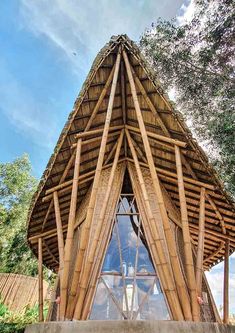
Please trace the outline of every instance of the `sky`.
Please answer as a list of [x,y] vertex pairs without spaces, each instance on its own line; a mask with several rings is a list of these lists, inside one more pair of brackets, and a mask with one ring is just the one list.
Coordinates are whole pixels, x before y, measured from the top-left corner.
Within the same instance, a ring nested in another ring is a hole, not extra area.
[[[0,0],[0,7],[0,150],[0,162],[9,162],[25,153],[29,153],[34,175],[40,178],[70,112],[74,102],[87,75],[93,60],[100,48],[114,35],[125,33],[132,39],[137,41],[146,28],[150,28],[151,24],[159,17],[166,19],[177,17],[180,24],[191,17],[193,10],[193,3],[189,0],[111,0],[85,0],[39,0]],[[207,275],[218,306],[222,305],[222,276],[223,264],[219,264]],[[230,281],[231,290],[235,288],[235,257],[231,257]],[[235,294],[231,292],[231,312],[235,314]]]

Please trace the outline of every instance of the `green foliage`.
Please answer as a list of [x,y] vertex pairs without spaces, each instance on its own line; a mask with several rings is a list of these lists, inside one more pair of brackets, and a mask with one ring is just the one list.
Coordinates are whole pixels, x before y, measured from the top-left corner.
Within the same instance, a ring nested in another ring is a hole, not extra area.
[[[30,309],[27,305],[21,312],[15,312],[8,310],[6,306],[1,303],[0,304],[0,332],[3,333],[19,333],[24,332],[25,327],[30,324],[35,323],[38,321],[38,305],[37,305]],[[48,309],[48,308],[47,304],[44,308],[44,316],[46,316]]]
[[36,179],[31,174],[31,167],[29,159],[27,155],[24,155],[11,163],[4,163],[0,164],[0,272],[24,274],[33,275],[37,275],[37,262],[28,246],[26,238],[26,223],[28,211],[33,192],[35,191],[37,183]]
[[211,162],[215,165],[228,188],[235,194],[235,118],[234,101],[235,93],[234,62],[233,57],[235,49],[235,37],[234,26],[235,22],[234,5],[233,0],[196,0],[194,16],[191,21],[180,25],[174,20],[170,22],[159,20],[152,28],[143,35],[140,43],[143,51],[153,66],[165,89],[169,91],[174,88],[176,99],[176,104],[193,128],[195,134],[203,141],[209,142]]

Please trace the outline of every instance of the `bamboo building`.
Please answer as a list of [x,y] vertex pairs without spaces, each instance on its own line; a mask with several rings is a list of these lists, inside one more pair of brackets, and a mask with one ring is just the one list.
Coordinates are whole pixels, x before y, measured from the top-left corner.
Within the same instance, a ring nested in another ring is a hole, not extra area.
[[[137,46],[125,35],[111,37],[110,42],[100,51],[94,62],[48,164],[31,205],[28,222],[28,242],[34,254],[38,257],[39,299],[39,321],[96,320],[163,320],[228,323],[229,307],[229,255],[235,250],[235,206],[209,162],[207,157],[190,133],[180,113],[176,111],[161,87],[154,73],[143,58]],[[219,315],[204,272],[224,260],[223,320]],[[43,264],[57,273],[57,282],[47,318],[43,318]]]

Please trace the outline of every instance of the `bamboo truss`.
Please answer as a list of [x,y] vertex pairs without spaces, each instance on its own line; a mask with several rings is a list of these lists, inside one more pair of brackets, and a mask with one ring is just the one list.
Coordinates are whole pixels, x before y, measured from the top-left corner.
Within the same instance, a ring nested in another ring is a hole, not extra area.
[[[192,138],[183,122],[174,110],[159,86],[153,79],[133,44],[128,42],[127,37],[119,36],[98,61],[92,70],[81,96],[77,101],[46,174],[43,185],[37,195],[30,215],[28,240],[32,248],[38,255],[39,309],[39,320],[43,322],[43,303],[42,268],[44,263],[58,273],[58,288],[57,293],[60,297],[58,320],[87,320],[90,316],[98,282],[102,281],[108,295],[124,319],[137,319],[146,300],[153,291],[155,281],[143,299],[137,312],[133,312],[134,294],[137,290],[136,286],[138,261],[134,263],[134,286],[129,310],[126,290],[124,295],[126,307],[124,311],[122,302],[117,301],[101,273],[110,238],[116,227],[115,211],[122,187],[125,172],[129,174],[130,184],[135,195],[145,239],[172,319],[194,321],[205,320],[203,306],[197,303],[206,292],[212,305],[210,312],[219,321],[210,290],[205,279],[204,271],[225,258],[224,279],[224,323],[228,323],[229,305],[228,283],[229,271],[229,255],[235,249],[235,210],[209,166],[203,154]],[[126,287],[124,270],[121,266],[122,285]],[[117,239],[121,258],[121,240]],[[181,244],[177,234],[180,229]]]

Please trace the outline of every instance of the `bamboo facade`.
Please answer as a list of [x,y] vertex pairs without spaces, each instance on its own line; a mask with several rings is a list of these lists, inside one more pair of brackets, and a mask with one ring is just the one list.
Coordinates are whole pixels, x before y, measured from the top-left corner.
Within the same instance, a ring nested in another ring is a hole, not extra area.
[[[76,102],[58,142],[33,201],[28,220],[28,241],[33,251],[39,257],[39,296],[42,295],[42,263],[58,274],[58,283],[55,293],[59,301],[48,320],[127,319],[157,319],[205,321],[220,321],[204,272],[225,258],[224,322],[228,322],[228,259],[235,246],[235,210],[234,205],[208,162],[205,154],[192,137],[181,116],[173,107],[134,43],[124,35],[114,37],[99,53]],[[40,296],[40,320],[42,320],[42,297]]]

